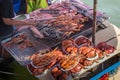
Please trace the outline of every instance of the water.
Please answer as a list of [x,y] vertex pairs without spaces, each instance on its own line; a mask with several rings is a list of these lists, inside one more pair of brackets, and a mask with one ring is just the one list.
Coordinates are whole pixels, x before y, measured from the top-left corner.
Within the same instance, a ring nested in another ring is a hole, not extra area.
[[[115,25],[120,28],[120,4],[119,6],[120,0],[98,0],[97,5],[97,10],[104,12],[110,17],[109,21]],[[85,3],[90,5],[93,6],[93,1],[95,0],[80,0],[84,2],[85,2]]]

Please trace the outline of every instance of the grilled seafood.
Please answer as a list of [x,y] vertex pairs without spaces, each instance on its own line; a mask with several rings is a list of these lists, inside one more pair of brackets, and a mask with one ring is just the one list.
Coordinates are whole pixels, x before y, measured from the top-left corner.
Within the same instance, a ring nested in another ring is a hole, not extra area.
[[18,44],[22,42],[26,39],[26,35],[25,34],[21,34],[19,35],[14,37],[8,42],[4,44],[4,45],[8,46],[14,44]]
[[53,55],[55,56],[55,60],[53,62],[56,60],[56,62],[60,61],[63,56],[64,56],[62,51],[58,50],[59,49],[54,49],[54,50],[48,53],[48,54]]
[[88,59],[84,60],[83,65],[85,66],[89,66],[93,64],[94,60],[86,60]]
[[64,40],[62,43],[62,46],[65,46],[71,44],[69,45],[74,45],[73,39],[66,39],[68,40]]
[[62,73],[62,71],[57,67],[55,67],[55,68],[51,70],[51,72],[54,78],[57,79]]
[[29,47],[33,47],[34,45],[26,36],[26,34],[22,34],[15,36],[13,38],[12,37],[10,41],[4,44],[4,45],[8,46],[13,44],[17,45],[17,47],[21,50],[22,50]]
[[58,78],[57,80],[67,80],[69,76],[67,73],[63,72]]
[[82,70],[82,66],[79,62],[78,65],[74,67],[74,68],[70,70],[73,74],[74,73],[80,72],[81,68]]
[[61,78],[66,80],[67,78],[68,80],[68,74],[63,72],[64,71],[62,71],[57,67],[55,67],[55,68],[51,70],[51,72],[53,76],[55,79],[56,80],[61,80]]
[[[45,20],[41,22],[40,20],[41,25],[46,24],[50,25],[50,27],[55,28],[57,29],[53,31],[58,31],[60,32],[55,32],[56,34],[61,33],[63,34],[60,34],[60,38],[59,37],[56,38],[62,39],[61,38],[65,38],[76,32],[80,31],[82,27],[83,28],[84,27],[84,23],[87,22],[88,22],[88,17],[86,17],[82,14],[79,13],[79,15],[77,9],[75,9],[75,6],[73,11],[70,7],[71,7],[71,5],[68,9],[68,6],[67,6],[62,3],[59,4],[56,4],[52,5],[45,9],[39,9],[34,11],[30,13],[30,19],[32,19],[39,22],[40,19],[46,19],[46,17],[47,15],[47,18],[52,18],[50,19],[52,20],[47,21]],[[34,29],[34,31],[33,32],[39,36],[37,37],[43,38],[43,36],[46,32],[42,33],[43,35],[40,35],[40,32],[39,32]],[[55,12],[56,10],[58,14],[54,13],[53,14],[53,10]],[[49,13],[44,13],[46,11]],[[48,12],[51,12],[52,11],[52,14]],[[54,18],[55,16],[55,18],[56,19],[51,19]],[[44,12],[41,12],[42,11]]]
[[30,64],[26,67],[28,67],[30,73],[36,76],[42,74],[43,73],[45,69],[43,68],[35,68]]
[[62,47],[64,51],[65,52],[71,54],[76,54],[78,50],[78,49],[74,44],[73,39],[66,39],[68,40],[64,40],[62,43]]
[[86,46],[83,46],[79,48],[79,52],[78,53],[83,55],[86,59],[91,60],[97,60],[99,58],[103,57],[102,52],[99,50],[98,49]]
[[104,42],[100,42],[97,46],[97,48],[103,51],[104,52],[106,53],[104,54],[109,54],[114,52],[115,49],[114,46],[109,45]]
[[38,58],[34,58],[33,60],[33,64],[36,66],[42,66],[42,67],[50,64],[55,58],[55,56],[43,55],[45,56],[39,56]]
[[79,57],[70,55],[68,56],[67,56],[63,58],[62,59],[60,62],[60,67],[64,70],[69,70],[75,67],[79,62]]
[[58,30],[62,32],[63,32],[63,37],[62,35],[63,38],[67,36],[69,36],[74,33],[81,30],[81,29],[84,25],[84,22],[89,21],[86,19],[87,18],[82,15],[71,12],[70,12],[66,14],[60,14],[55,20],[50,23],[51,26],[53,26]]
[[30,58],[31,60],[39,58],[40,55],[41,57],[41,54],[37,53],[35,54],[33,54]]
[[96,56],[96,50],[93,48],[90,49],[90,50],[86,55],[87,58],[92,58]]
[[64,50],[67,50],[65,51],[71,54],[77,54],[78,48],[74,46],[70,46],[72,47],[68,47]]
[[18,45],[19,49],[23,50],[24,49],[28,47],[33,47],[34,45],[27,39],[25,40],[19,44]]
[[80,36],[75,39],[75,44],[78,46],[84,45],[91,46],[92,44],[92,42],[87,38],[83,36]]
[[[83,59],[80,60],[80,63],[85,64],[86,65],[87,62],[89,62],[89,61],[96,61],[101,59],[103,59],[106,54],[108,55],[108,54],[110,54],[110,52],[112,52],[114,48],[113,47],[110,49],[109,47],[108,50],[106,49],[107,48],[107,46],[104,47],[101,47],[101,45],[99,45],[97,48],[89,47],[89,46],[83,46],[79,48],[78,53],[81,54],[85,57],[86,61]],[[102,45],[104,45],[103,42]],[[100,47],[100,49],[98,47]],[[86,62],[84,63],[84,61]],[[111,51],[108,51],[111,50]],[[101,50],[100,50],[101,49]],[[106,49],[106,50],[105,49]],[[92,62],[91,63],[92,63]]]
[[96,52],[98,55],[99,56],[98,59],[100,59],[104,58],[104,54],[101,50],[97,49],[96,48]]
[[54,64],[60,60],[63,55],[62,52],[56,49],[55,49],[51,51],[46,54],[41,55],[39,54],[35,54],[37,55],[33,54],[31,58],[32,62],[32,64],[38,68],[40,67],[44,67],[51,68]]
[[83,46],[79,48],[79,54],[81,54],[85,55],[90,52],[91,48],[86,46]]

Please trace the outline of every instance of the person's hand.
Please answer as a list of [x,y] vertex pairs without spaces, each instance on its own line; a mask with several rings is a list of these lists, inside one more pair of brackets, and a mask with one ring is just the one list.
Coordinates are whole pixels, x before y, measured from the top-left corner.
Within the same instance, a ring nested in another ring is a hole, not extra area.
[[29,25],[35,26],[38,24],[34,21],[29,23],[31,24]]
[[35,37],[40,38],[44,38],[43,34],[39,31],[38,30],[36,27],[32,26],[31,25],[30,29],[33,33]]
[[36,26],[37,25],[37,21],[32,19],[28,19],[25,21],[29,24],[27,25]]

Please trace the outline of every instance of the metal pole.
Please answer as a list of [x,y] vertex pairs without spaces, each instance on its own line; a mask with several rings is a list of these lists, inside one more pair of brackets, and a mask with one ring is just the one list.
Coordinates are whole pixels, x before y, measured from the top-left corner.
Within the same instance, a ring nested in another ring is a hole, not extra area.
[[93,9],[93,26],[92,24],[93,28],[92,37],[92,41],[95,47],[95,39],[96,27],[96,13],[97,9],[96,4],[97,6],[97,0],[94,0]]

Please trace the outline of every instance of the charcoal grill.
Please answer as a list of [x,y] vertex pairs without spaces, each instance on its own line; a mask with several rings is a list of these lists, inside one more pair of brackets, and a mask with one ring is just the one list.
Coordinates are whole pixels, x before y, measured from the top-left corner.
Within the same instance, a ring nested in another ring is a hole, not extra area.
[[49,42],[48,45],[50,45],[51,48],[53,48],[60,44],[61,44],[62,41],[69,38],[73,38],[73,39],[81,35],[86,36],[91,34],[92,32],[92,21],[90,18],[88,21],[84,23],[84,27],[82,28],[81,29],[81,30],[76,32],[73,34],[63,37],[64,32],[58,31],[57,28],[49,26],[50,25],[38,25],[37,27],[40,32],[42,32],[42,34],[43,34],[45,38],[44,39],[45,43]]

